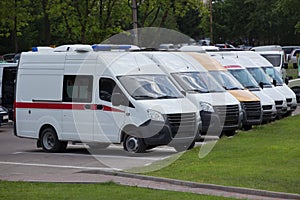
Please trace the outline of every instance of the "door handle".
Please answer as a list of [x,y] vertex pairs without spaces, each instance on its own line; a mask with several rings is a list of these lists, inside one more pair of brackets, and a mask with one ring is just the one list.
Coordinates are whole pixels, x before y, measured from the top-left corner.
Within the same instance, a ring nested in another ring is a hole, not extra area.
[[87,104],[83,107],[86,109],[91,109],[91,105],[89,104]]

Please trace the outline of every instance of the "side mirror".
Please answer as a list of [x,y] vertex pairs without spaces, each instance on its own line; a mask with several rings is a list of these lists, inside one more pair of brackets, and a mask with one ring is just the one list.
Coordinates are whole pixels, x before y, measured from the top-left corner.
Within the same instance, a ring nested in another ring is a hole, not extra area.
[[277,84],[277,82],[274,78],[273,80],[273,85],[276,86]]
[[285,80],[285,84],[288,85],[290,79],[293,79],[290,77],[286,77]]
[[264,86],[263,82],[260,82],[259,85],[263,90]]
[[112,102],[112,105],[115,106],[125,105],[125,101],[124,96],[119,93],[113,93],[112,96],[112,100],[111,98]]
[[288,63],[284,63],[283,66],[284,69],[288,69]]

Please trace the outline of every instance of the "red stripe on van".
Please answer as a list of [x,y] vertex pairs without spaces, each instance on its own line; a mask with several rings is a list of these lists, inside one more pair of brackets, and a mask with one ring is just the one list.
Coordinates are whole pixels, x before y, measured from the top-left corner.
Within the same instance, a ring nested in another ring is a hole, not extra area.
[[17,107],[15,108],[29,108],[46,109],[63,109],[70,110],[68,109],[80,110],[84,110],[85,108],[85,104],[72,104],[54,103],[30,103],[16,102],[15,106]]
[[[56,103],[35,103],[37,102],[31,103],[15,102],[15,108],[27,108],[46,109],[53,109],[72,110],[87,110],[86,105],[90,105],[90,110],[95,110],[97,109],[97,105],[95,104],[74,104]],[[102,106],[104,107],[100,110],[106,111],[113,112],[124,112],[124,111],[114,108],[107,106]]]
[[103,106],[103,111],[107,111],[116,112],[124,112],[124,111],[114,108],[107,106]]

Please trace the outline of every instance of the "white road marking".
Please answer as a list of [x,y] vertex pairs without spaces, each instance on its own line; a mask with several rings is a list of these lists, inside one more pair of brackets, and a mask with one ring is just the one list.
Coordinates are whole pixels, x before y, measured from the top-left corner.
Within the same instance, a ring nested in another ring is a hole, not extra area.
[[115,171],[120,171],[122,170],[117,168],[113,168],[95,167],[84,167],[76,166],[58,165],[43,164],[39,163],[29,163],[11,162],[1,162],[0,160],[0,164],[9,165],[28,166],[43,167],[60,168],[74,169],[89,170],[98,170]]
[[38,154],[43,155],[41,154],[53,155],[70,156],[87,157],[103,158],[120,159],[127,159],[144,160],[150,160],[152,161],[163,160],[167,158],[169,158],[169,156],[157,157],[136,157],[126,156],[108,155],[99,155],[83,154],[65,153],[54,153],[48,154],[50,153],[36,152],[14,152],[13,154],[17,155],[18,154]]

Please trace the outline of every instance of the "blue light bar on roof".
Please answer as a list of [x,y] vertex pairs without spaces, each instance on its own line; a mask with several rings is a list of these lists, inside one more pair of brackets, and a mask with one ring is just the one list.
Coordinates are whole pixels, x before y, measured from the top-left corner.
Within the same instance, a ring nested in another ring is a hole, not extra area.
[[38,47],[32,47],[32,52],[38,52]]
[[130,45],[108,45],[102,44],[104,45],[92,45],[93,50],[96,51],[105,51],[120,50],[127,51],[131,49],[133,47]]

